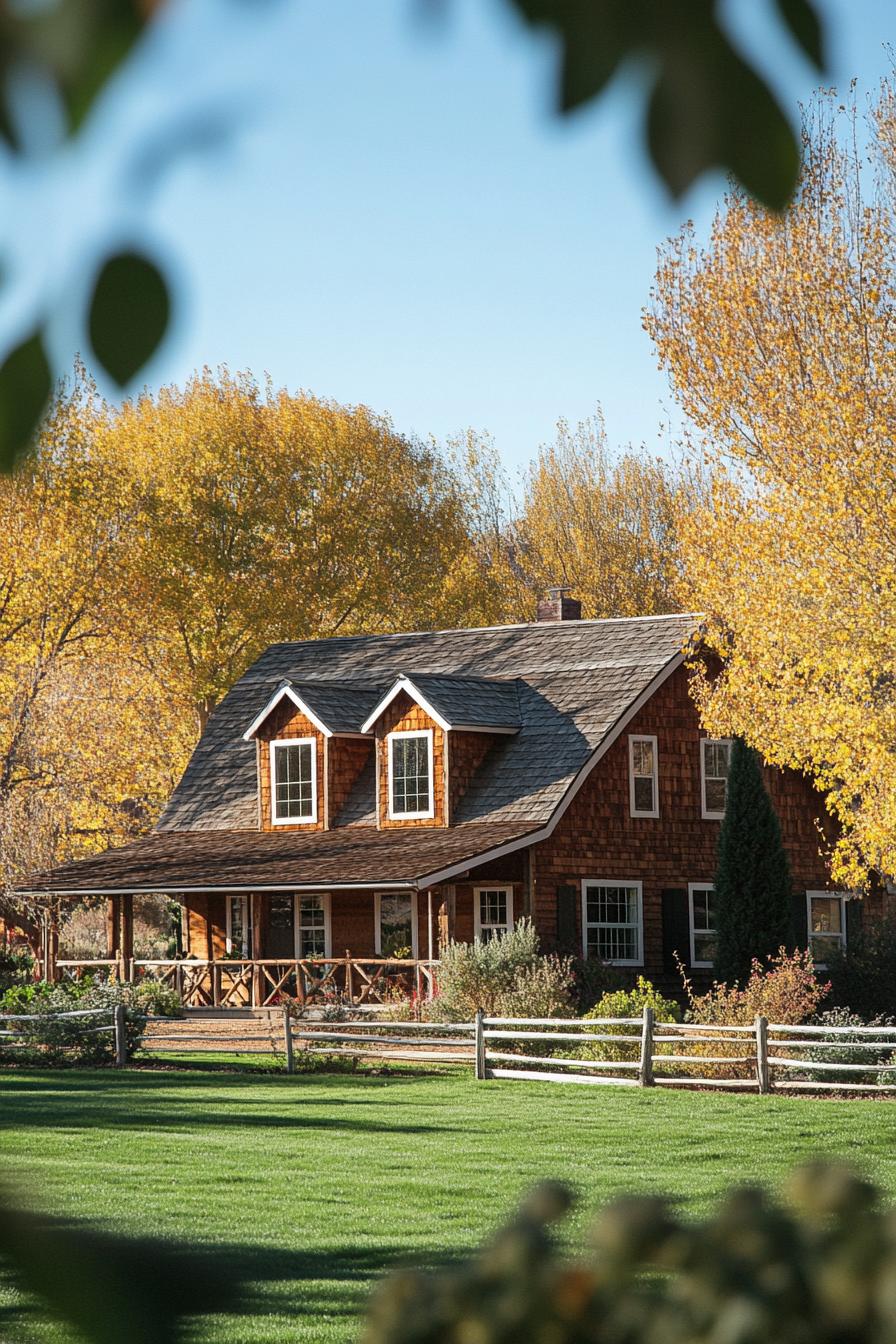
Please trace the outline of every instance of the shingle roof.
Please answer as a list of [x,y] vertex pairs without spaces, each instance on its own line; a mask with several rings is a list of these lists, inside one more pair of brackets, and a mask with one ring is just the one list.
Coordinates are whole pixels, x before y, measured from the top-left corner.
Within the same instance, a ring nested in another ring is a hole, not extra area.
[[461,677],[415,672],[392,684],[393,689],[407,681],[451,727],[518,729],[521,725],[517,679],[501,680],[467,676]]
[[[551,622],[475,630],[353,637],[274,645],[258,659],[216,709],[159,824],[160,831],[253,829],[257,823],[255,747],[241,736],[280,684],[289,680],[306,694],[327,695],[322,683],[352,686],[357,693],[383,695],[400,675],[426,684],[444,697],[465,680],[473,693],[509,697],[513,685],[521,729],[495,743],[461,802],[457,822],[546,823],[577,774],[619,719],[686,644],[699,619],[691,614],[637,619]],[[414,829],[415,843],[422,843],[423,829]],[[507,684],[496,693],[494,682]]]
[[359,733],[362,724],[382,694],[380,686],[334,681],[317,681],[302,679],[287,683],[329,729],[333,733]]
[[156,832],[126,846],[31,877],[27,891],[70,893],[140,890],[174,892],[187,890],[288,888],[343,885],[414,884],[448,866],[466,862],[491,849],[525,835],[528,826],[510,823],[470,824],[449,828],[380,831],[368,828],[343,828],[322,832],[196,831]]

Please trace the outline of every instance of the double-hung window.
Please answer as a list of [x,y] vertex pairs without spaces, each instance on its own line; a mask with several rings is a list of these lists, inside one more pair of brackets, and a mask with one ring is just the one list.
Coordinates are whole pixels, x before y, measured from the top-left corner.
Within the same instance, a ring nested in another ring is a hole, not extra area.
[[809,944],[815,966],[824,969],[832,947],[842,947],[846,945],[845,896],[841,893],[817,892],[808,891],[807,902]]
[[418,819],[434,817],[433,790],[433,731],[428,729],[420,731],[401,731],[390,734],[388,738],[388,797],[389,817],[393,819]]
[[629,735],[630,813],[632,817],[648,817],[655,818],[659,816],[657,739],[651,735]]
[[700,742],[701,758],[701,809],[703,819],[720,819],[724,817],[727,799],[728,779],[732,739],[721,739],[701,738]]
[[508,932],[513,927],[513,888],[506,886],[500,887],[478,887],[474,889],[474,937],[484,942]]
[[250,904],[248,896],[242,895],[232,895],[227,898],[226,915],[226,952],[228,956],[237,959],[245,959],[251,957],[251,927]]
[[716,953],[715,900],[714,888],[711,884],[701,883],[690,883],[689,888],[690,947],[692,967],[709,968],[713,966]]
[[642,938],[642,884],[638,881],[606,881],[585,879],[582,884],[583,941],[585,956],[621,965],[641,965],[643,961]]
[[316,744],[313,738],[276,739],[270,743],[271,815],[273,824],[302,824],[316,821],[317,809]]
[[328,897],[325,893],[318,895],[300,895],[297,899],[298,908],[297,949],[299,958],[322,958],[329,955],[329,922]]

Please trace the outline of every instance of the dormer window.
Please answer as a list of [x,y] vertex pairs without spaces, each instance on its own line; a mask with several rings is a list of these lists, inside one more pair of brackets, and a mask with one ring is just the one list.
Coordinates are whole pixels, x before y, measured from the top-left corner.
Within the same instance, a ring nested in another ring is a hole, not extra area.
[[316,744],[313,738],[276,739],[270,743],[271,817],[273,824],[297,824],[315,822],[317,813]]
[[428,729],[420,731],[402,731],[391,733],[388,738],[388,793],[390,818],[409,820],[434,817],[433,786],[433,731]]

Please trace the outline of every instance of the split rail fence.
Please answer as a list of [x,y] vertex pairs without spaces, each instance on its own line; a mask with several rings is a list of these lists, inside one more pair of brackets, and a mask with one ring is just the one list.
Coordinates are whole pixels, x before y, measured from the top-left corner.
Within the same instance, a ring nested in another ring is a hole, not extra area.
[[[267,1054],[283,1060],[288,1073],[294,1072],[302,1055],[360,1058],[432,1064],[472,1064],[477,1080],[545,1081],[623,1087],[686,1087],[734,1089],[770,1093],[835,1091],[851,1093],[896,1093],[896,1026],[869,1027],[770,1023],[760,1015],[752,1025],[657,1023],[650,1007],[639,1018],[561,1019],[487,1017],[481,1012],[469,1023],[404,1022],[379,1018],[345,1022],[297,1018],[286,1008],[278,1012],[250,1021],[248,1033],[223,1021],[211,1032],[206,1021],[147,1017],[139,1049],[141,1056],[202,1054],[223,1049],[229,1054]],[[128,1060],[125,1009],[90,1009],[57,1014],[0,1015],[0,1050],[33,1047],[40,1022],[65,1021],[81,1035],[113,1033],[116,1065]]]
[[[57,1023],[64,1023],[68,1036],[80,1038],[106,1034],[113,1035],[115,1064],[122,1067],[127,1061],[126,1015],[123,1004],[111,1009],[92,1009],[68,1011],[58,1013],[0,1014],[0,1056],[5,1050],[22,1051],[32,1050],[45,1044],[46,1029]],[[57,1042],[58,1048],[75,1045],[75,1040]]]

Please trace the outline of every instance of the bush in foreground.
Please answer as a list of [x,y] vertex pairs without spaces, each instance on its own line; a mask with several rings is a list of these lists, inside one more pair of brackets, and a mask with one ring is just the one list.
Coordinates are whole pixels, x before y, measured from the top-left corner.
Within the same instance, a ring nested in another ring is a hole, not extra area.
[[[677,1003],[662,996],[652,983],[640,975],[634,987],[606,993],[591,1010],[583,1015],[585,1019],[619,1018],[640,1018],[646,1006],[652,1008],[655,1022],[678,1022],[681,1018],[681,1009]],[[640,1044],[633,1041],[616,1044],[612,1042],[596,1042],[583,1047],[580,1052],[582,1058],[598,1060],[636,1060],[640,1054]],[[601,1029],[602,1034],[620,1036],[637,1034],[637,1023],[629,1026],[606,1026]]]
[[434,1020],[449,1022],[470,1021],[479,1007],[489,1016],[519,1016],[544,1017],[571,1015],[573,1011],[572,992],[572,962],[570,958],[541,954],[539,938],[530,920],[521,920],[511,931],[492,939],[470,943],[451,942],[442,953],[438,976],[438,994],[431,1006],[430,1014]]
[[632,1197],[610,1204],[593,1224],[585,1251],[574,1259],[561,1252],[548,1229],[569,1210],[572,1200],[567,1187],[548,1183],[535,1190],[520,1212],[472,1261],[458,1268],[431,1273],[404,1271],[388,1278],[373,1298],[361,1344],[501,1344],[524,1340],[574,1344],[600,1340],[616,1344],[694,1344],[694,1340],[724,1344],[844,1344],[871,1344],[892,1338],[896,1326],[896,1224],[875,1189],[846,1168],[818,1163],[794,1171],[786,1190],[787,1203],[776,1203],[752,1186],[733,1190],[705,1221],[684,1220],[661,1198]]
[[878,922],[850,937],[847,947],[833,946],[827,957],[827,972],[831,985],[831,1001],[838,1006],[847,1008],[863,1017],[871,1017],[881,1013],[896,1016],[896,926],[889,922]]
[[[27,1021],[16,1023],[23,1045],[6,1048],[0,1044],[0,1061],[6,1056],[21,1062],[23,1058],[51,1064],[68,1061],[84,1065],[100,1065],[112,1063],[115,1057],[115,1041],[113,1032],[95,1029],[108,1027],[115,1009],[122,1004],[125,1009],[125,1037],[129,1057],[139,1048],[143,1037],[145,1016],[177,1017],[183,1012],[180,998],[173,990],[154,981],[144,981],[135,985],[82,983],[49,985],[45,982],[11,989],[0,999],[0,1011],[27,1017]],[[59,1014],[93,1011],[96,1017],[60,1018]]]

